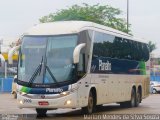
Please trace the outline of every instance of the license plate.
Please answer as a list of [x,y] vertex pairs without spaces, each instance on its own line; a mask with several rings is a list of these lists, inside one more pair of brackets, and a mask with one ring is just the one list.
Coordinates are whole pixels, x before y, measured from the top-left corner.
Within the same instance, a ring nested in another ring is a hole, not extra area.
[[48,101],[40,101],[37,103],[41,106],[48,106],[49,105]]

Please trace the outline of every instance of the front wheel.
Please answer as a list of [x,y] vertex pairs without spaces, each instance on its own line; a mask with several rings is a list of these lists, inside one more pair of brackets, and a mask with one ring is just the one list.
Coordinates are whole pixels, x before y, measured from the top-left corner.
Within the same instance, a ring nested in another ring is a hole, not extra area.
[[47,110],[48,109],[44,109],[36,108],[37,115],[40,116],[46,116]]
[[93,112],[95,108],[95,100],[93,96],[93,93],[90,91],[88,99],[88,105],[87,106],[82,108],[82,113],[86,114],[90,114],[93,113]]

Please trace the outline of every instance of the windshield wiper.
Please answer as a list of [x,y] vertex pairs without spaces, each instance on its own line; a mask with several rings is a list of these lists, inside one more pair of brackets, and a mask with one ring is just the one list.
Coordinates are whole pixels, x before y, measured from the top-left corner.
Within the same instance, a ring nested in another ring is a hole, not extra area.
[[33,83],[38,74],[40,75],[42,67],[43,61],[43,55],[40,63],[37,67],[30,79],[28,83],[29,86]]
[[41,62],[39,66],[40,66],[39,71],[39,76],[41,73],[43,61],[43,55],[42,58]]
[[54,81],[54,82],[58,84],[57,80],[56,79],[52,73],[49,67],[46,65],[46,68],[48,72]]

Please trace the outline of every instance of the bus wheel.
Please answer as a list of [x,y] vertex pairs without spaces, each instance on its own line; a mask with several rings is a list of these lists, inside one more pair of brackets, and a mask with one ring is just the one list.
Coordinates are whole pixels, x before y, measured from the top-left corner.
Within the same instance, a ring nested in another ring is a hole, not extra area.
[[90,91],[88,99],[88,105],[86,107],[82,107],[82,113],[85,114],[89,114],[93,113],[93,112],[95,108],[95,99],[94,99],[92,91]]
[[36,108],[37,115],[40,116],[46,116],[47,110],[48,109],[44,109]]
[[138,107],[141,100],[141,94],[139,90],[138,89],[136,96],[136,100],[135,107]]
[[131,99],[128,103],[128,107],[135,107],[136,101],[136,93],[134,89],[132,89],[131,95]]
[[156,89],[153,89],[152,93],[155,94],[157,93]]

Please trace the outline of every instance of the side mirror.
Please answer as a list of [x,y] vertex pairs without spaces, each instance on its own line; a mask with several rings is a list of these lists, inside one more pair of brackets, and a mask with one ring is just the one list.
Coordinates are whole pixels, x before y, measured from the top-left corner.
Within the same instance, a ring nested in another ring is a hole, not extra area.
[[86,43],[82,43],[77,46],[76,47],[74,50],[73,55],[73,62],[74,64],[79,63],[80,52],[82,48],[84,48],[86,45]]

